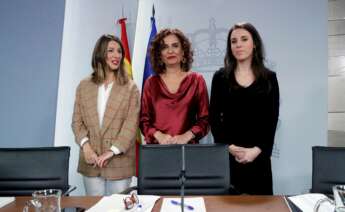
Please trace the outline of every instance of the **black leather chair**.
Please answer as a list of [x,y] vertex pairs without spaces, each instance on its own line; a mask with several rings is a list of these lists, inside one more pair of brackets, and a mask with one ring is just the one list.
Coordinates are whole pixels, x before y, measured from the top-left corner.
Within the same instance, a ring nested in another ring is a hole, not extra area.
[[313,146],[312,149],[313,158],[312,163],[312,185],[311,192],[316,193],[323,193],[329,195],[333,194],[332,190],[332,186],[338,184],[345,184],[345,147],[329,147]]
[[31,196],[32,192],[36,190],[46,189],[50,188],[61,189],[63,194],[67,194],[76,187],[70,187],[68,181],[69,158],[70,154],[70,147],[40,147],[38,148],[0,148],[0,196]]
[[[193,144],[189,145],[185,145],[185,174],[186,178],[185,185],[185,195],[211,195],[228,194],[230,189],[229,166],[229,155],[227,146],[220,144]],[[141,145],[139,151],[139,159],[138,194],[171,195],[180,195],[181,182],[180,177],[182,165],[182,145]]]

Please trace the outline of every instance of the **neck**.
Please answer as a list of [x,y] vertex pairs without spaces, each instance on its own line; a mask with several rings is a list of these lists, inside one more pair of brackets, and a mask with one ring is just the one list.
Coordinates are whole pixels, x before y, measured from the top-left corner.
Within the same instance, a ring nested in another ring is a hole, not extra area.
[[250,60],[247,60],[239,62],[238,60],[237,65],[235,71],[238,72],[243,72],[241,73],[248,72],[252,72],[251,63],[251,61]]
[[115,79],[115,75],[113,71],[106,71],[105,81],[104,82],[106,85],[112,83]]
[[181,65],[177,65],[173,66],[167,67],[166,68],[165,74],[168,75],[178,75],[182,73],[183,72],[180,66]]

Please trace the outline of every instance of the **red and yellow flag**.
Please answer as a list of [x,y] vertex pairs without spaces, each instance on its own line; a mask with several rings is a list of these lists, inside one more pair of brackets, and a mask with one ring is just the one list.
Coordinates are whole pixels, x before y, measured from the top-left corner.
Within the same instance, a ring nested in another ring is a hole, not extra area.
[[[121,41],[123,45],[125,52],[125,57],[124,61],[125,67],[130,78],[133,79],[130,54],[128,42],[126,27],[126,18],[122,18],[118,20],[118,22],[121,26]],[[139,150],[139,146],[141,143],[141,136],[139,128],[137,131],[136,148],[136,174],[138,177],[138,160]]]
[[124,61],[125,67],[130,78],[133,79],[131,63],[130,53],[129,48],[127,36],[126,25],[126,18],[122,18],[118,20],[118,22],[121,26],[121,41],[125,50],[125,57]]

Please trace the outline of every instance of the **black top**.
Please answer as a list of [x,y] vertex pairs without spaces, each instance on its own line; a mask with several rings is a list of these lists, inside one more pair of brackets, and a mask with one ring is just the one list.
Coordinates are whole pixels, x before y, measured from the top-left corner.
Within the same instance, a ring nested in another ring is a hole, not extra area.
[[[225,75],[224,67],[214,74],[212,84],[209,115],[210,119],[211,131],[216,143],[236,144],[237,146],[250,148],[256,146],[260,148],[262,152],[250,165],[241,164],[237,163],[231,154],[230,157],[232,167],[231,171],[236,173],[230,173],[232,178],[232,184],[235,184],[232,176],[236,175],[240,181],[246,177],[242,175],[261,174],[263,178],[270,178],[268,184],[272,184],[270,156],[272,152],[275,132],[279,114],[279,88],[275,72],[267,70],[267,79],[256,79],[250,86],[246,87],[241,86],[233,79],[231,83],[236,83],[236,86],[230,86],[230,81]],[[245,190],[242,192],[251,193]]]

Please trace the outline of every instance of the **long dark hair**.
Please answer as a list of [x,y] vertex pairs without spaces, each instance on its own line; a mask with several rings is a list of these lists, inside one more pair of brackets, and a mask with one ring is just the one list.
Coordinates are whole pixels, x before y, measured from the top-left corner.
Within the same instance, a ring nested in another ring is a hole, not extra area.
[[93,71],[91,78],[92,81],[97,84],[102,84],[105,80],[106,75],[106,71],[108,68],[106,61],[107,52],[108,44],[110,41],[114,41],[119,44],[120,47],[122,52],[122,57],[121,59],[119,68],[116,70],[114,70],[114,75],[115,73],[117,84],[118,82],[121,86],[127,83],[129,79],[126,71],[124,67],[124,63],[125,53],[124,48],[122,44],[120,39],[118,37],[111,35],[102,35],[97,41],[93,51],[92,59],[91,63]]
[[[224,60],[225,76],[229,81],[230,89],[238,88],[238,84],[236,83],[235,74],[235,70],[237,66],[237,61],[232,52],[231,47],[231,35],[234,30],[239,29],[243,29],[249,32],[252,37],[254,45],[252,62],[251,67],[256,80],[263,80],[269,83],[267,79],[268,70],[264,64],[265,56],[265,52],[262,40],[260,35],[256,29],[253,25],[247,22],[241,22],[243,23],[238,23],[233,26],[229,31],[227,39],[227,47],[226,54]],[[268,85],[268,90],[270,90],[271,85]]]

